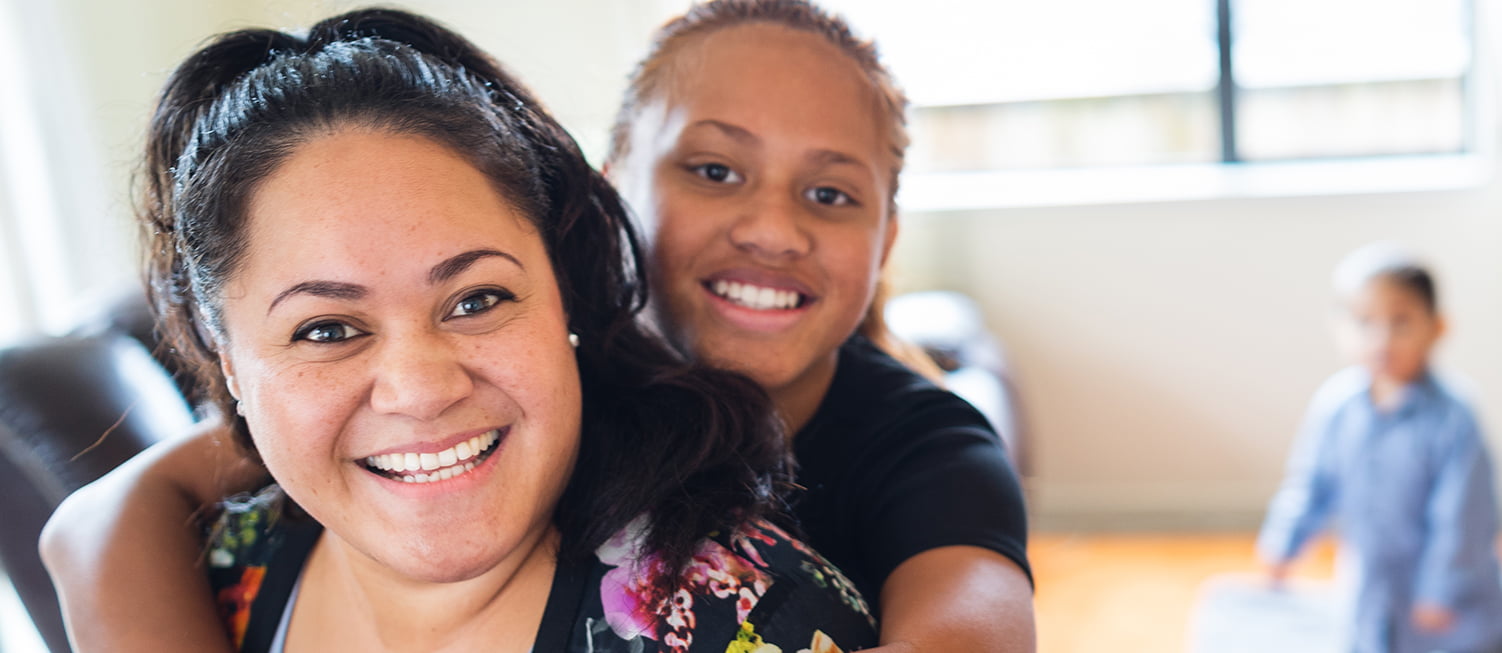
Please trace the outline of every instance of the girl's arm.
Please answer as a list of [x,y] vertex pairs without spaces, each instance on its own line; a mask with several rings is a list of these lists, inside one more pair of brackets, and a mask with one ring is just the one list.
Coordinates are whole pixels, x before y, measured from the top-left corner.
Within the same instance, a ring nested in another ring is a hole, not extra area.
[[881,589],[881,647],[873,650],[888,653],[918,653],[951,651],[1030,653],[1036,649],[1032,588],[1027,576],[1013,561],[994,551],[974,546],[947,546],[923,552],[901,563],[888,577]]
[[226,495],[251,489],[265,474],[231,442],[224,424],[212,419],[198,426],[190,436],[157,444],[66,499],[50,519],[41,537],[41,555],[57,588],[70,638],[76,651],[180,651],[184,653],[232,651],[201,565],[204,538],[194,518],[198,510]]

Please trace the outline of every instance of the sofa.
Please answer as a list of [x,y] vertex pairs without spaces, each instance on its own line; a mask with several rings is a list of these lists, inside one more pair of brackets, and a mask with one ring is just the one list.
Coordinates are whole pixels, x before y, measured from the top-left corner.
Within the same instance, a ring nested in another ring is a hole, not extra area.
[[55,592],[40,561],[37,542],[45,521],[66,496],[157,441],[186,432],[194,419],[179,380],[153,354],[159,345],[142,292],[126,292],[65,336],[36,336],[0,347],[0,497],[4,526],[0,531],[0,562],[47,647],[54,653],[70,652]]

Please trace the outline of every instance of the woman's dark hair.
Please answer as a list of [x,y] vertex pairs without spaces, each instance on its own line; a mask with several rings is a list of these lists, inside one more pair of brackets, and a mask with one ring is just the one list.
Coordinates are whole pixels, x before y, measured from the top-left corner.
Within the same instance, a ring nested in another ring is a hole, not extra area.
[[[148,239],[147,273],[150,294],[174,353],[195,373],[202,400],[233,416],[233,403],[217,363],[216,346],[226,338],[220,322],[220,293],[245,252],[247,202],[262,181],[306,141],[341,128],[373,129],[430,138],[468,159],[539,230],[547,247],[577,345],[584,406],[579,459],[555,515],[568,558],[586,555],[640,514],[649,518],[644,544],[670,569],[681,569],[700,537],[770,513],[787,481],[787,448],[765,392],[742,376],[686,362],[637,320],[648,294],[639,238],[614,190],[586,162],[576,144],[521,84],[466,39],[422,17],[393,10],[358,10],[317,23],[304,37],[263,29],[222,34],[189,58],[171,75],[153,118],[146,153],[142,213]],[[253,451],[243,419],[234,421],[237,439]]]

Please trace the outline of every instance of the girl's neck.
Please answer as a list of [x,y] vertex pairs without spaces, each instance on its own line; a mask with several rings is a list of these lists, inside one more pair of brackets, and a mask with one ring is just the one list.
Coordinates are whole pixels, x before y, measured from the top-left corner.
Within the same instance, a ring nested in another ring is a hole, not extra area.
[[551,588],[559,542],[557,530],[551,528],[519,546],[516,553],[494,568],[473,579],[449,583],[428,583],[401,577],[327,532],[315,547],[305,568],[287,639],[289,651],[351,650],[386,651],[528,651],[532,647]]
[[786,436],[789,441],[810,421],[822,403],[830,388],[835,374],[838,360],[838,349],[825,359],[817,362],[791,382],[780,387],[767,389],[777,414],[782,418],[786,429]]

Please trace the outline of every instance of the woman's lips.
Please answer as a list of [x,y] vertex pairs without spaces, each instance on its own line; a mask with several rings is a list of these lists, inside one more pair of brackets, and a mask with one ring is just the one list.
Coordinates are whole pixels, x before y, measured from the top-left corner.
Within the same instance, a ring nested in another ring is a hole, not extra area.
[[360,462],[370,471],[384,477],[409,483],[431,483],[456,477],[471,471],[493,453],[510,427],[489,431],[460,442],[449,448],[435,453],[395,452],[366,457]]

